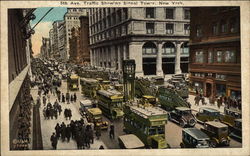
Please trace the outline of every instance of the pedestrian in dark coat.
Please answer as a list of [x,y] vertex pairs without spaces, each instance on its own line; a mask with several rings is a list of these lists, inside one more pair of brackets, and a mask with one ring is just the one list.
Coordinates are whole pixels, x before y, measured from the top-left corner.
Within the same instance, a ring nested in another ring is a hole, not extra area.
[[68,109],[68,114],[69,120],[71,120],[72,114],[72,113],[71,109]]
[[52,146],[54,150],[57,149],[57,144],[58,140],[55,133],[53,133],[50,139],[50,140],[52,144]]
[[74,98],[72,94],[70,97],[71,104],[74,100]]
[[114,139],[115,135],[114,137],[114,125],[112,124],[111,123],[110,128],[109,135],[110,139]]
[[74,93],[74,102],[76,102],[77,98],[76,93]]
[[63,93],[62,94],[62,103],[65,103],[65,97]]
[[61,137],[63,143],[65,141],[66,133],[66,128],[65,124],[63,125],[61,125]]
[[66,96],[66,100],[69,105],[70,95],[67,91]]
[[58,122],[55,128],[57,138],[61,137],[60,136],[60,126]]
[[61,105],[58,105],[58,109],[59,115],[61,114],[62,110]]
[[68,115],[68,109],[65,109],[64,111],[64,115],[67,121]]
[[66,134],[67,142],[71,141],[70,140],[71,134],[71,130],[70,125],[67,125],[66,130]]

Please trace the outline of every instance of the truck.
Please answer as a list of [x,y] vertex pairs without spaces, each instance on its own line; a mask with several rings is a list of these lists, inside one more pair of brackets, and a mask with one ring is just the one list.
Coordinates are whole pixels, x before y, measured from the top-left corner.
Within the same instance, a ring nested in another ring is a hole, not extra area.
[[167,142],[165,138],[165,125],[167,122],[167,112],[164,110],[158,107],[145,107],[137,105],[126,105],[124,108],[124,130],[126,133],[130,133],[135,135],[144,143],[147,148],[151,148],[162,149],[170,147]]
[[76,75],[72,75],[68,78],[67,83],[68,90],[75,91],[79,90],[79,77]]
[[98,108],[88,108],[87,111],[86,117],[88,122],[92,123],[94,124],[94,128],[97,128],[95,127],[100,126],[101,129],[103,130],[107,130],[108,128],[108,123],[107,121],[103,121],[102,118],[102,111]]
[[114,89],[102,90],[103,89],[99,90],[98,89],[97,94],[98,106],[102,111],[105,116],[111,119],[118,119],[122,118],[124,113],[123,112],[123,101],[124,99],[123,94],[118,91]]
[[92,99],[95,99],[96,97],[96,93],[98,89],[99,85],[98,80],[90,78],[81,78],[80,81],[81,86],[82,90],[82,93],[83,95]]

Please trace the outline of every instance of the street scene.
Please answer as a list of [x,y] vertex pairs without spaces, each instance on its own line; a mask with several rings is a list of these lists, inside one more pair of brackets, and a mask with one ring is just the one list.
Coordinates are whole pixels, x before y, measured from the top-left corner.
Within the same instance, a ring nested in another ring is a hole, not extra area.
[[10,146],[10,150],[94,150],[117,149],[167,149],[196,148],[242,148],[242,142],[241,58],[240,35],[240,7],[181,7],[155,8],[151,7],[139,8],[56,8],[8,9],[8,21],[9,91]]

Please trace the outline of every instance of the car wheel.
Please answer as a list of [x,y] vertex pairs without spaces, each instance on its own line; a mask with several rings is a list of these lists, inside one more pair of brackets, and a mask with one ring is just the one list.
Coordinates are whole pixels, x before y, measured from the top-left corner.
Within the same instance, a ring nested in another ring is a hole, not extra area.
[[217,144],[213,139],[210,144],[210,145],[212,148],[216,148]]
[[183,148],[185,148],[183,143],[180,143],[180,147]]
[[183,119],[181,119],[180,122],[180,126],[184,128],[185,127],[185,123]]
[[192,127],[194,127],[196,123],[197,122],[193,119],[190,119],[189,121],[189,125]]

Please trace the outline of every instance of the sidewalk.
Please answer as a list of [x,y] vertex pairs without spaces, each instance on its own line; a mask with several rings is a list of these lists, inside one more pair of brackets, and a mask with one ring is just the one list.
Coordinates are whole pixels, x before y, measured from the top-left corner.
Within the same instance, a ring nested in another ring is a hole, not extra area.
[[[43,148],[44,150],[48,150],[52,149],[51,143],[50,141],[50,137],[55,130],[56,129],[54,129],[57,123],[62,123],[63,121],[66,125],[70,123],[70,120],[66,120],[64,117],[63,112],[62,112],[60,116],[59,115],[57,120],[53,119],[45,120],[43,114],[43,108],[44,108],[43,104],[41,104],[40,111],[41,127],[43,144]],[[83,99],[81,95],[80,91],[77,92],[77,102],[68,104],[64,103],[60,103],[62,107],[62,110],[64,111],[65,108],[70,108],[72,111],[72,120],[79,120],[82,118],[79,112],[79,101]],[[71,142],[62,142],[60,138],[58,141],[57,148],[59,150],[77,150],[77,146],[76,141],[72,140],[69,141]],[[105,149],[107,148],[103,141],[95,139],[94,137],[94,144],[90,144],[91,148],[89,149],[99,149],[100,145],[103,145]],[[67,89],[67,85],[66,81],[62,81],[62,85],[59,89],[65,94]],[[38,95],[37,94],[37,87],[33,89],[32,88],[31,93],[35,101]],[[53,104],[57,98],[55,95],[49,94],[50,96],[50,102]]]
[[224,113],[224,103],[220,108],[220,110],[217,106],[217,105],[216,101],[214,105],[212,105],[209,103],[209,99],[205,97],[205,103],[207,103],[206,105],[202,105],[201,101],[199,102],[199,106],[195,105],[195,99],[194,101],[195,96],[193,95],[189,95],[189,97],[187,101],[190,102],[191,106],[192,109],[196,111],[199,111],[199,108],[204,107],[212,108],[217,110],[221,112],[222,113]]

